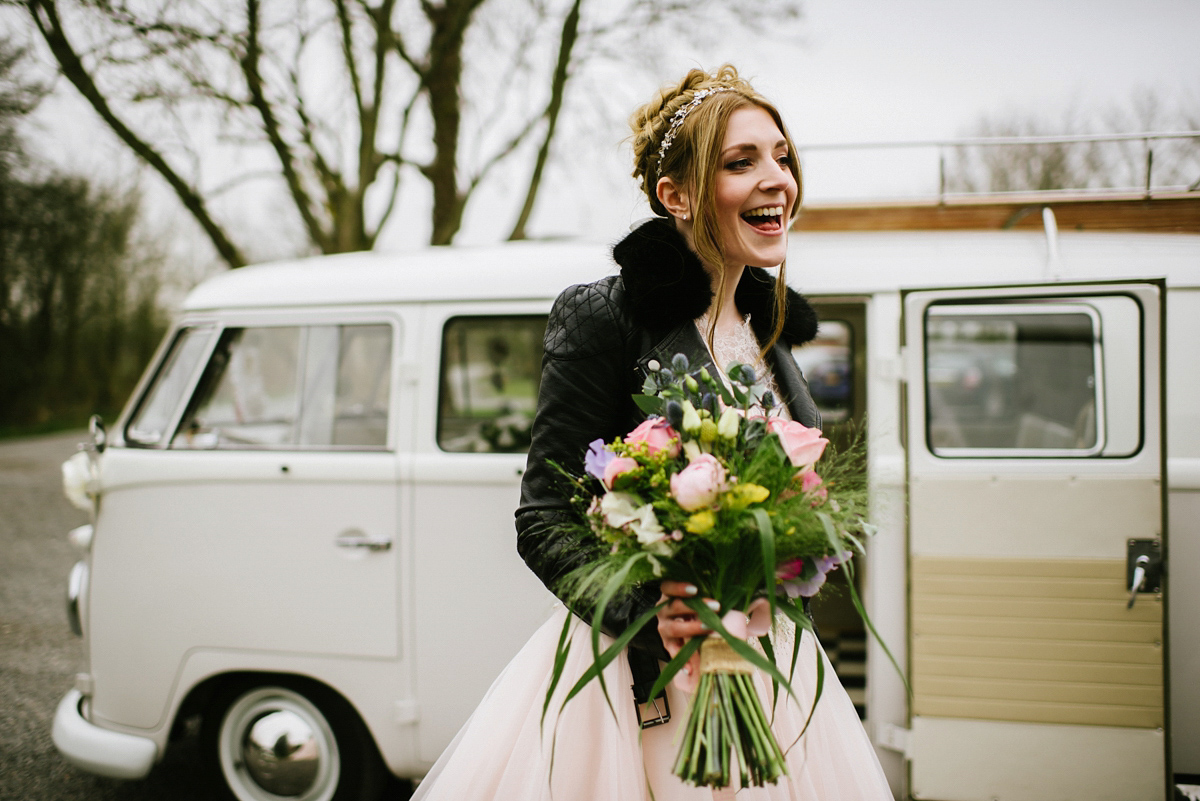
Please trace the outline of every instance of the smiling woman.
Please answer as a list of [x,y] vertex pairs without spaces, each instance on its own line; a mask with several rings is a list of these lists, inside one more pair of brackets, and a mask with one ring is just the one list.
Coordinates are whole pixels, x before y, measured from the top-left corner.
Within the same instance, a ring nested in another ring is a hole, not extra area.
[[[563,652],[559,633],[573,630],[584,640],[598,604],[571,591],[568,575],[594,565],[610,548],[580,517],[563,469],[589,487],[583,461],[591,443],[636,442],[658,432],[657,446],[701,471],[705,459],[682,450],[665,419],[648,420],[632,396],[668,364],[725,381],[733,362],[748,364],[770,387],[754,410],[780,425],[796,426],[819,437],[820,415],[790,349],[814,338],[818,321],[811,305],[784,282],[789,222],[798,209],[801,182],[790,137],[777,110],[728,65],[711,74],[694,69],[678,84],[665,88],[631,117],[636,178],[658,217],[639,226],[612,250],[621,273],[563,291],[547,320],[541,380],[517,519],[518,550],[532,571],[565,602],[508,666],[418,789],[415,799],[552,799],[695,801],[720,799],[881,801],[892,796],[853,705],[811,633],[801,637],[791,622],[778,622],[772,634],[774,656],[785,673],[796,651],[795,696],[773,700],[772,680],[744,663],[764,708],[773,710],[772,734],[787,751],[785,775],[762,779],[756,772],[690,771],[675,763],[693,692],[673,683],[654,693],[662,664],[711,633],[683,600],[698,589],[667,580],[630,585],[601,606],[599,647],[609,649],[615,636],[630,644],[603,671],[605,685],[582,682],[568,705],[563,702],[569,688],[594,669],[587,644]],[[647,543],[690,536],[665,527],[645,498],[607,496],[607,516]],[[634,461],[594,451],[587,458],[609,488]],[[683,502],[705,514],[706,495],[697,491]],[[710,672],[680,658],[688,675]],[[736,617],[745,608],[719,609]]]

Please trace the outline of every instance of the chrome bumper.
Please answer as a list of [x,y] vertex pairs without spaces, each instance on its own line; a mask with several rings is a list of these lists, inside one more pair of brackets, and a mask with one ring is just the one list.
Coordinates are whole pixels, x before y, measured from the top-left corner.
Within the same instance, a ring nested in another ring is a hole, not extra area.
[[117,779],[140,779],[148,774],[157,757],[157,745],[150,739],[105,729],[88,722],[80,711],[81,693],[73,688],[60,701],[55,714],[52,730],[52,739],[56,748],[67,761],[88,772]]

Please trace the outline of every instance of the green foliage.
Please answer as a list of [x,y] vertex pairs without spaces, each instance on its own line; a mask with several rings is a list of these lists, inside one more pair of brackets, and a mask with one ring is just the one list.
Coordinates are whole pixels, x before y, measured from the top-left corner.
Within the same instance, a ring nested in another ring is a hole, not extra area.
[[32,108],[37,92],[22,81],[16,71],[20,53],[0,39],[0,141],[7,149],[0,163],[0,432],[13,433],[82,425],[93,412],[111,414],[119,409],[162,335],[166,322],[157,302],[159,287],[157,262],[134,256],[133,233],[139,206],[139,195],[99,189],[82,177],[57,174],[43,167],[35,170],[16,133],[22,115]]

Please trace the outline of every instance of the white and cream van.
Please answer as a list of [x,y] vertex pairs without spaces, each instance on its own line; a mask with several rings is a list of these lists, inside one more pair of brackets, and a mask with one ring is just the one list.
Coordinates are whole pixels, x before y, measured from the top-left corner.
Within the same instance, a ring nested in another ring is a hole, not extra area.
[[[604,246],[532,243],[394,254],[355,254],[243,268],[195,288],[119,420],[65,467],[68,492],[95,517],[70,535],[83,554],[69,580],[69,617],[85,644],[86,661],[55,715],[53,740],[68,761],[99,774],[134,779],[147,775],[174,736],[195,728],[213,774],[238,800],[372,798],[385,777],[420,778],[451,739],[503,665],[551,609],[553,600],[516,556],[512,521],[537,390],[544,320],[558,291],[614,270]],[[829,425],[866,421],[874,514],[881,527],[858,574],[870,614],[911,680],[912,697],[835,590],[815,606],[829,652],[862,712],[898,798],[927,799],[1170,799],[1175,781],[1200,769],[1200,234],[1062,232],[1040,227],[1007,230],[807,231],[793,238],[788,276],[820,306],[824,321],[818,341],[796,352]]]

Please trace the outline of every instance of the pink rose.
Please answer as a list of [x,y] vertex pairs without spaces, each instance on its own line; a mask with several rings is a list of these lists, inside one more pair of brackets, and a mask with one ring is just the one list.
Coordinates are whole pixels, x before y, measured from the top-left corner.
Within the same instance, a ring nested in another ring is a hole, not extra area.
[[818,506],[828,497],[828,490],[821,486],[822,480],[815,470],[810,470],[802,474],[801,483],[801,488],[804,493],[813,495],[812,506]]
[[671,477],[670,482],[670,493],[685,511],[695,511],[712,505],[726,484],[726,471],[719,461],[710,454],[700,454],[691,460],[688,466]]
[[680,437],[671,427],[665,418],[653,417],[644,421],[624,438],[624,442],[628,444],[644,443],[650,455],[654,455],[663,450],[667,450],[668,454],[673,457],[679,454],[680,446]]
[[791,463],[803,472],[810,470],[822,454],[829,441],[822,437],[819,429],[809,428],[796,421],[791,421],[776,417],[768,420],[767,425],[768,431],[776,435]]
[[604,469],[603,478],[603,483],[608,489],[612,489],[617,478],[621,475],[637,468],[638,464],[635,459],[628,457],[615,457],[608,462]]

